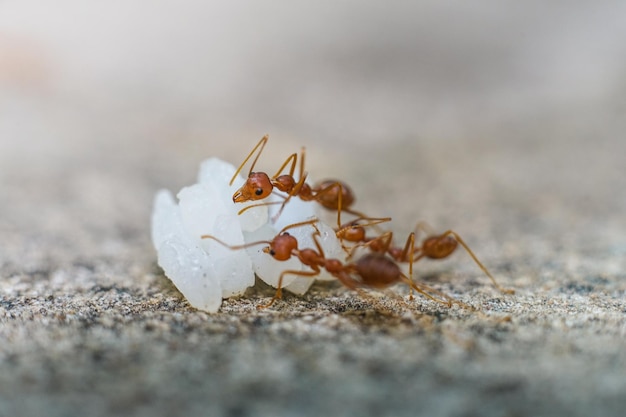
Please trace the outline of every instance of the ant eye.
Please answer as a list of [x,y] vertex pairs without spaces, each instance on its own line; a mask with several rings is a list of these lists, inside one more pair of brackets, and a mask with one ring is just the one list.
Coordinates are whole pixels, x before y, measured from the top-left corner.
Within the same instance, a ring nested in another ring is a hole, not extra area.
[[277,253],[275,251],[274,249],[270,249],[269,252],[270,255],[273,256]]
[[263,194],[263,189],[259,188],[258,187],[255,191],[256,196],[257,195],[259,195]]
[[285,236],[289,236],[291,235],[287,232],[283,232],[282,235]]

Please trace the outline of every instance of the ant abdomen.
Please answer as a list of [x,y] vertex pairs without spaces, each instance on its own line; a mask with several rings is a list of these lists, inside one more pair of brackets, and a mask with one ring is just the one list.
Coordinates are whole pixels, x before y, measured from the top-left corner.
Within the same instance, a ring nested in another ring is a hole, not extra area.
[[375,253],[371,253],[363,256],[356,262],[356,271],[360,278],[363,285],[374,288],[382,289],[400,281],[401,273],[400,269],[396,263],[391,259],[383,255]]
[[324,207],[331,210],[339,210],[339,195],[341,192],[341,203],[343,208],[349,207],[354,203],[355,197],[348,185],[341,181],[335,180],[325,180],[314,187],[315,190],[328,190],[321,194],[317,194],[317,201]]
[[440,237],[442,236],[433,236],[425,239],[422,244],[422,252],[425,257],[432,259],[441,259],[447,257],[454,252],[458,245],[458,241],[451,236]]

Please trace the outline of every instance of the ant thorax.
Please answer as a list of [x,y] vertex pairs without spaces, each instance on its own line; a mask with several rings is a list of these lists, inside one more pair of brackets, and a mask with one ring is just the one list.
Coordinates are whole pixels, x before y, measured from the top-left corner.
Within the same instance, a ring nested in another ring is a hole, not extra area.
[[285,192],[289,192],[295,187],[296,183],[295,179],[289,175],[280,175],[272,181],[273,186],[280,191]]

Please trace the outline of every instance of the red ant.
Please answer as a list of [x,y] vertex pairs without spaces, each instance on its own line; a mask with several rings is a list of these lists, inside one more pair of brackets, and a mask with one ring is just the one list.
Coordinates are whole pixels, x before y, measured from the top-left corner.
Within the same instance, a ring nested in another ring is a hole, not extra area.
[[[359,247],[368,247],[375,253],[386,253],[397,262],[410,262],[409,274],[412,278],[412,264],[423,258],[434,259],[441,259],[446,258],[452,254],[460,244],[492,282],[495,287],[504,294],[513,294],[514,290],[501,287],[485,266],[481,263],[473,252],[460,236],[454,230],[448,230],[441,234],[435,234],[429,226],[423,222],[418,223],[415,228],[409,235],[403,248],[393,246],[393,232],[386,232],[374,238],[366,237],[365,227],[387,221],[388,218],[379,219],[362,217],[340,227],[336,232],[338,238],[357,244],[349,251],[348,260],[352,255],[353,251]],[[422,242],[421,246],[415,247],[415,237],[418,230],[426,232],[427,236]],[[368,220],[368,223],[360,224],[361,220]]]
[[[279,277],[276,293],[269,303],[258,308],[269,308],[276,300],[282,298],[282,283],[285,275],[294,275],[304,277],[313,277],[320,274],[322,268],[336,278],[346,287],[360,292],[362,288],[382,289],[399,282],[404,282],[412,289],[432,300],[451,306],[453,302],[463,304],[434,289],[422,284],[416,284],[404,274],[393,260],[380,253],[369,253],[353,263],[344,263],[337,259],[325,257],[323,249],[319,241],[320,233],[315,224],[319,220],[313,219],[306,221],[289,225],[284,228],[270,241],[260,241],[234,246],[229,245],[211,235],[204,235],[200,238],[213,239],[224,246],[234,250],[241,249],[260,244],[267,244],[263,251],[279,261],[285,261],[295,256],[305,265],[310,267],[312,271],[292,270],[284,270]],[[287,232],[288,229],[311,224],[316,230],[312,235],[316,249],[309,248],[299,249],[297,240]],[[430,294],[434,294],[442,298],[438,298]]]
[[[303,147],[300,154],[299,177],[297,182],[293,176],[298,157],[297,153],[291,154],[284,162],[277,172],[271,178],[264,172],[252,172],[269,138],[266,134],[252,150],[237,169],[230,181],[229,185],[232,185],[237,176],[254,153],[258,150],[250,168],[247,180],[233,195],[233,202],[238,203],[253,200],[260,200],[269,196],[275,188],[288,194],[275,217],[274,222],[280,214],[287,203],[294,195],[305,201],[315,201],[330,210],[344,211],[359,216],[363,215],[349,208],[355,200],[353,192],[347,184],[338,180],[326,180],[313,187],[306,183],[307,174],[304,170],[305,151]],[[253,207],[276,203],[262,203],[248,206],[238,212],[240,214]],[[281,174],[289,164],[289,174]],[[340,225],[338,217],[338,226]]]

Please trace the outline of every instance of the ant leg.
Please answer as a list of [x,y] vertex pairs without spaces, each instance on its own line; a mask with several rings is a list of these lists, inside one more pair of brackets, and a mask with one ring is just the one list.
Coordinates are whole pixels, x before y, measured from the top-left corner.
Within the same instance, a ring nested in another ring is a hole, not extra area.
[[[341,210],[352,215],[358,218],[366,218],[364,219],[370,218],[370,217],[361,212],[355,210],[348,207],[344,208]],[[380,223],[373,223],[375,224],[371,224],[375,230],[379,233],[385,233],[385,232],[382,228],[377,225]],[[391,218],[389,216],[388,221],[391,221]],[[383,224],[384,221],[379,222]]]
[[321,233],[315,224],[312,224],[315,230],[311,235],[313,239],[316,246],[318,252],[321,258],[325,258],[325,256],[323,248],[320,242],[319,241],[320,236],[321,238]]
[[462,245],[467,252],[484,273],[489,277],[495,287],[501,292],[505,294],[513,294],[516,292],[512,289],[506,289],[500,286],[495,279],[487,269],[478,259],[473,252],[469,247],[457,233],[452,230],[448,230],[441,235],[440,240],[450,235],[454,237],[457,242]]
[[[407,259],[411,260],[412,262],[412,256],[415,250],[414,251],[415,243],[415,232],[411,232],[408,237],[404,247],[400,255],[400,260],[403,261]],[[408,259],[407,257],[410,253],[410,257]]]
[[[292,162],[289,170],[289,176],[293,177],[295,171],[295,167],[297,163],[298,157],[295,152],[288,157],[280,168],[272,178],[277,178],[289,163]],[[300,153],[299,178],[302,178],[304,173],[304,167],[305,149],[303,146]]]
[[362,290],[359,288],[358,281],[354,280],[348,273],[344,272],[340,272],[335,275],[335,276],[344,286],[351,290],[357,291],[362,294]]
[[[337,218],[337,228],[340,229],[341,227],[341,211],[345,209],[343,209],[343,187],[341,183],[337,182],[328,185],[324,188],[316,192],[314,197],[316,201],[320,201],[318,197],[324,194],[333,191],[338,186],[339,190],[337,197],[337,209],[338,213]],[[362,215],[361,217],[366,217],[368,216]],[[345,211],[352,213],[346,209]]]
[[244,160],[238,168],[231,179],[228,185],[232,186],[233,183],[237,176],[241,171],[243,167],[248,161],[259,147],[260,147],[259,151],[256,156],[250,168],[249,175],[252,171],[269,138],[267,134],[261,138],[261,139]]
[[[411,287],[417,292],[430,299],[436,302],[447,305],[449,307],[451,307],[453,303],[461,303],[444,293],[426,285],[422,284],[418,284],[413,281],[403,274],[401,276],[405,283]],[[441,298],[438,298],[433,295],[435,295]]]
[[[336,185],[339,189],[339,192],[337,198],[338,201],[337,206],[337,227],[340,228],[341,226],[341,213],[343,209],[343,186],[338,182],[334,184],[332,184],[325,189],[317,193],[316,196],[322,194],[326,191],[324,190],[329,190]],[[343,241],[341,241],[342,246],[343,245]]]
[[421,283],[415,285],[426,291],[430,293],[435,294],[443,299],[448,301],[439,300],[439,302],[445,303],[450,307],[454,304],[456,304],[463,308],[471,310],[477,310],[473,307],[446,294],[431,287]]
[[[352,258],[354,254],[354,251],[358,248],[371,248],[375,252],[383,254],[388,252],[392,242],[393,238],[393,232],[388,231],[383,233],[377,237],[363,243],[359,243],[353,246],[350,250],[347,256],[348,260]],[[375,246],[381,242],[383,243],[379,246]]]
[[352,278],[348,273],[344,272],[339,272],[341,273],[333,274],[334,277],[338,279],[340,283],[350,290],[356,291],[362,299],[372,299],[372,296],[361,288],[359,282]]
[[238,213],[238,215],[240,215],[246,211],[253,208],[257,207],[273,205],[280,204],[282,204],[282,202],[262,202],[264,203],[259,203],[247,206],[241,209]]
[[[380,241],[382,242],[382,246],[380,246],[380,253],[384,253],[383,254],[388,252],[393,242],[393,232],[389,231],[379,235],[375,240],[369,241],[371,242]],[[369,243],[368,241],[368,245],[369,247]]]
[[364,216],[361,216],[341,226],[341,229],[346,229],[353,226],[358,222],[362,220],[367,220],[367,223],[361,224],[357,224],[358,226],[365,227],[376,225],[382,223],[391,221],[391,217],[386,217],[380,218]]
[[204,239],[210,239],[215,241],[225,247],[234,250],[238,250],[261,244],[267,244],[269,245],[273,242],[267,241],[260,241],[252,242],[241,245],[230,245],[215,237],[215,236],[210,235],[206,234],[208,235],[203,235],[199,238]]
[[[386,222],[391,221],[391,217],[380,218],[360,217],[350,222],[342,225],[340,228],[335,230],[336,237],[340,240],[341,245],[346,254],[350,255],[354,247],[359,243],[368,241],[365,235],[365,228],[368,227],[377,225]],[[353,243],[352,248],[349,248],[344,245],[344,239]],[[359,223],[359,222],[367,219],[367,223]],[[355,231],[355,234],[350,232]]]
[[[302,178],[305,174],[304,170],[305,162],[305,152],[306,154],[305,147],[304,147],[301,148],[300,159],[299,174],[299,178]],[[290,174],[293,175],[293,174],[294,173]]]
[[305,182],[307,176],[306,172],[299,180],[292,189],[282,203],[282,204],[277,213],[272,217],[272,222],[275,223],[282,212],[285,206],[290,200],[294,196],[298,195]]
[[320,233],[314,225],[316,223],[320,220],[316,218],[312,218],[312,219],[296,223],[291,224],[284,227],[278,234],[279,235],[283,234],[284,232],[288,230],[296,227],[300,227],[308,225],[313,225],[317,231],[318,235]]
[[[413,274],[413,269],[414,259],[413,259],[415,243],[415,232],[411,232],[408,237],[403,250],[400,255],[402,260],[406,259],[406,258],[409,253],[409,279],[414,283]],[[410,286],[410,290],[409,299],[413,301],[413,288],[414,287]]]
[[293,173],[295,169],[295,166],[297,162],[297,154],[293,153],[286,159],[280,168],[272,178],[277,178],[289,163],[291,162],[291,165],[289,170],[289,174],[292,178],[293,177]]
[[[357,227],[367,227],[372,226],[391,221],[391,217],[386,217],[380,218],[364,216],[360,216],[348,223],[343,224],[335,231],[338,237],[344,236],[346,231],[352,228]],[[366,220],[366,223],[357,223],[363,220]]]
[[269,303],[262,305],[257,306],[257,309],[264,309],[269,307],[274,304],[275,301],[282,298],[282,282],[285,275],[295,275],[303,277],[314,277],[320,273],[319,269],[317,270],[309,271],[287,270],[282,272],[279,278],[276,292],[274,296]]

